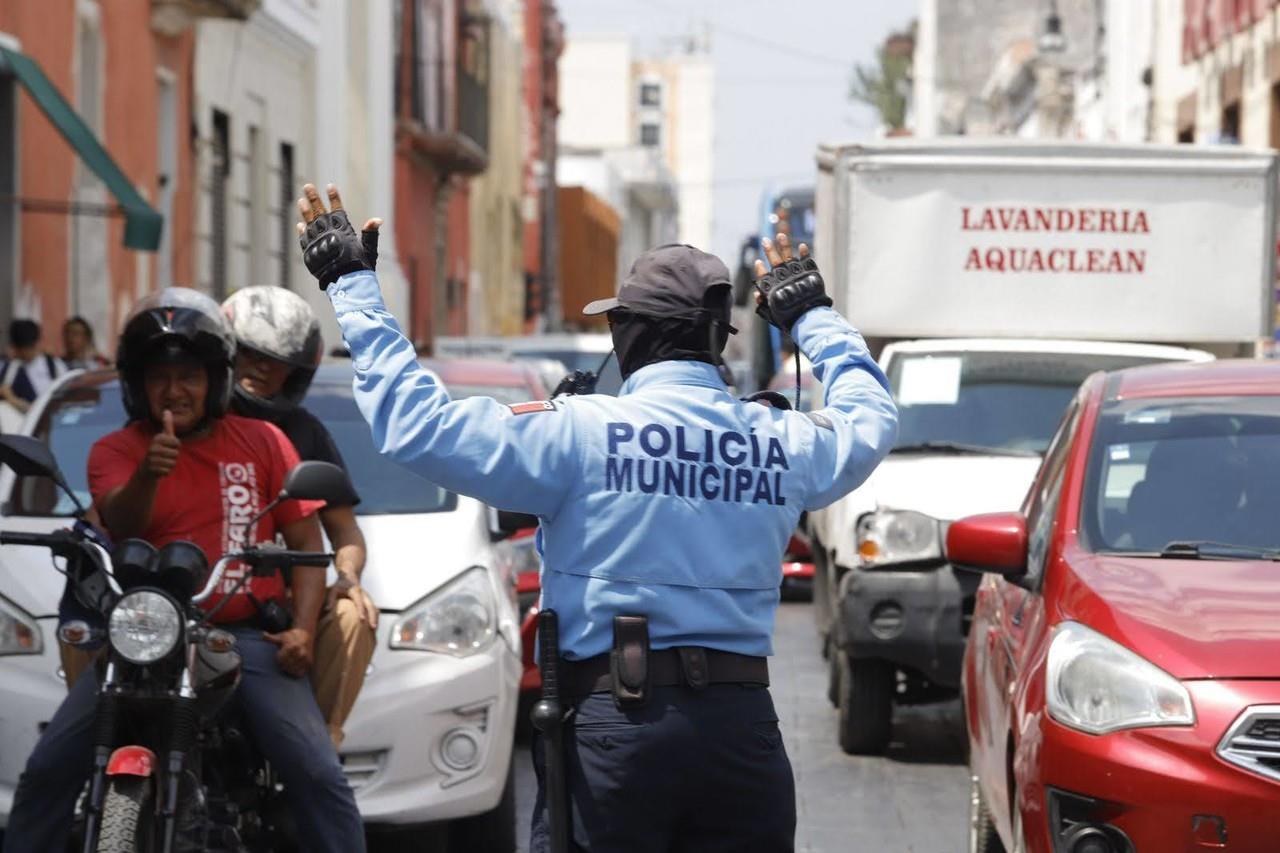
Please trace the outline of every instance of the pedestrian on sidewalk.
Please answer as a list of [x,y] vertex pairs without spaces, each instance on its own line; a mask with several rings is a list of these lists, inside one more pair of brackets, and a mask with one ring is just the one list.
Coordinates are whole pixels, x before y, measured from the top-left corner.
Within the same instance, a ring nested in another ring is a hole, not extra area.
[[59,358],[40,350],[41,326],[31,319],[15,319],[10,323],[8,357],[0,363],[0,402],[9,405],[8,413],[0,414],[0,431],[8,432],[15,429],[14,421],[20,421],[34,400],[68,370]]
[[94,331],[90,323],[82,316],[72,316],[66,320],[62,328],[63,352],[63,360],[68,369],[78,369],[91,370],[107,367],[111,362],[96,350]]
[[[355,396],[380,450],[439,486],[539,520],[543,608],[559,614],[559,699],[568,710],[555,737],[538,737],[533,752],[540,783],[531,832],[533,853],[705,851],[780,853],[794,850],[795,787],[768,686],[773,623],[779,600],[781,557],[802,511],[820,508],[859,486],[888,452],[896,437],[897,413],[885,379],[856,330],[830,307],[821,275],[802,244],[796,257],[785,234],[763,244],[773,272],[757,267],[758,312],[795,338],[825,390],[825,406],[805,414],[740,400],[731,395],[717,369],[732,326],[730,273],[720,260],[691,246],[667,244],[638,258],[616,297],[589,304],[583,312],[607,316],[624,382],[618,398],[592,394],[512,405],[477,396],[455,402],[427,370],[385,306],[373,268],[333,186],[328,204],[307,184],[298,228],[305,262],[329,296],[355,367]],[[568,799],[567,844],[555,850],[550,817]]]

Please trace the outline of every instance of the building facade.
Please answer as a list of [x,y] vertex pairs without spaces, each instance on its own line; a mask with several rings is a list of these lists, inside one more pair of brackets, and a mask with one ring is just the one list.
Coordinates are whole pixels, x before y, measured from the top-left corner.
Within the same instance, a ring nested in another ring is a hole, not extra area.
[[1272,0],[1156,0],[1156,55],[1153,70],[1153,139],[1163,142],[1195,142],[1280,147],[1280,4]]
[[492,6],[488,19],[488,52],[486,72],[489,90],[488,117],[490,155],[487,169],[470,180],[469,203],[471,242],[477,250],[472,254],[467,299],[467,332],[475,335],[518,334],[523,330],[525,288],[523,271],[525,228],[523,208],[526,151],[524,85],[524,36],[522,3],[510,0]]
[[525,157],[523,167],[524,269],[525,299],[524,330],[528,332],[559,328],[561,297],[558,261],[557,131],[559,114],[559,59],[564,49],[564,27],[552,0],[525,0],[523,13],[524,45]]
[[149,3],[118,3],[99,0],[10,0],[0,5],[0,321],[22,316],[43,322],[46,348],[59,349],[58,328],[67,315],[82,314],[95,328],[100,350],[113,352],[115,330],[136,299],[160,284],[191,280],[196,268],[195,235],[196,157],[190,138],[195,42],[192,26],[202,16],[213,15],[241,22],[253,12],[257,2],[189,3],[166,0]]
[[[560,68],[562,114],[559,127],[558,180],[562,187],[583,187],[612,206],[620,221],[616,279],[620,281],[637,257],[653,246],[678,240],[681,232],[679,184],[667,156],[679,146],[662,144],[665,137],[670,144],[678,119],[660,121],[666,114],[661,99],[641,110],[639,101],[652,98],[654,71],[634,58],[629,38],[623,36],[590,36],[568,38]],[[577,322],[574,312],[566,308],[565,318]],[[710,230],[709,203],[705,228]]]
[[265,0],[260,10],[244,22],[205,20],[196,25],[193,124],[196,130],[197,160],[196,269],[194,279],[186,282],[220,300],[241,287],[267,284],[301,289],[295,224],[298,219],[295,203],[301,184],[315,174],[315,118],[313,90],[320,36],[319,10],[311,0]]

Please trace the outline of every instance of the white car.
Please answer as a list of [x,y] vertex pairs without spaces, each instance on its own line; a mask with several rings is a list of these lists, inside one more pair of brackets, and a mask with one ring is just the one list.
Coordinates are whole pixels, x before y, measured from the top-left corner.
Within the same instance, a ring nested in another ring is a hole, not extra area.
[[[350,366],[326,365],[319,370],[305,403],[331,431],[363,500],[356,510],[370,551],[363,582],[382,611],[377,646],[361,695],[348,722],[341,758],[375,846],[383,838],[393,850],[409,843],[399,831],[393,840],[380,830],[447,826],[452,850],[511,850],[514,844],[513,742],[521,666],[519,633],[510,555],[496,527],[496,515],[480,502],[445,491],[379,455],[352,398]],[[0,827],[7,818],[17,779],[42,728],[65,695],[56,636],[56,611],[63,584],[45,551],[7,546],[0,554]],[[71,374],[34,406],[24,429],[48,442],[75,492],[87,499],[86,460],[94,440],[126,423],[117,382],[112,372]],[[17,479],[7,468],[0,476],[0,529],[49,531],[67,525],[71,503],[45,479]]]

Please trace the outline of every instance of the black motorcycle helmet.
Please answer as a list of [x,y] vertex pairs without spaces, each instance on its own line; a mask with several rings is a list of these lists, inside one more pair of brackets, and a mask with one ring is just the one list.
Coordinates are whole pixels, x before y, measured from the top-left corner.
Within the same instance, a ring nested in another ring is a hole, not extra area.
[[252,351],[288,364],[293,368],[278,395],[269,399],[252,394],[234,382],[236,411],[255,417],[270,419],[299,405],[307,392],[323,354],[323,342],[318,321],[306,300],[286,288],[268,285],[242,288],[225,300],[222,308],[239,348]]
[[205,365],[209,378],[209,389],[205,407],[205,422],[226,415],[230,400],[235,343],[234,338],[218,305],[212,298],[190,288],[170,287],[149,295],[137,303],[124,324],[117,349],[117,366],[121,377],[124,407],[131,420],[153,420],[144,387],[144,367],[168,359],[193,358]]

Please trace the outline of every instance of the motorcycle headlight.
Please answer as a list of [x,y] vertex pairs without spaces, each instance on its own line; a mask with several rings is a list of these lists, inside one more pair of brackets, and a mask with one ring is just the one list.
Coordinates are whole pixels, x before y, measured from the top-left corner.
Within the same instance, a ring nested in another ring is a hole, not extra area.
[[167,595],[146,589],[132,592],[122,597],[110,613],[108,631],[110,643],[116,652],[133,664],[146,665],[163,659],[175,648],[182,631],[182,617],[176,605]]
[[877,510],[861,517],[857,523],[856,538],[857,551],[864,567],[873,567],[886,564],[923,562],[943,559],[941,531],[939,523],[936,519],[918,512],[893,510]]
[[1091,734],[1102,734],[1130,728],[1195,724],[1195,716],[1190,694],[1178,680],[1136,654],[1093,630],[1075,622],[1063,622],[1057,629],[1049,649],[1047,663],[1047,703],[1050,716],[1064,725]]
[[406,611],[392,627],[390,643],[392,648],[438,652],[466,658],[484,649],[496,635],[496,603],[486,570],[476,567],[468,570]]
[[36,621],[17,606],[0,596],[0,655],[40,654],[43,649],[41,632]]

